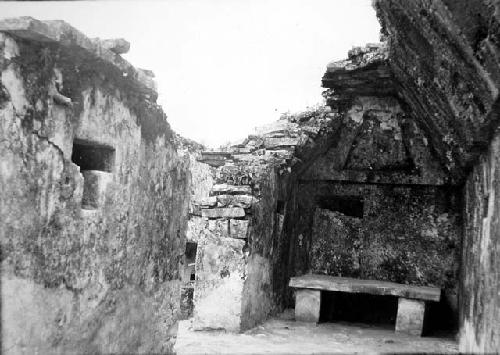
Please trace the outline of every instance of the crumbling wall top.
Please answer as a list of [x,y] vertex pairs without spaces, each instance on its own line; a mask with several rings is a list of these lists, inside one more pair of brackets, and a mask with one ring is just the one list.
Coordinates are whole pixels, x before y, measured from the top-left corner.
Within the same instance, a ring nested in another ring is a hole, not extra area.
[[79,54],[87,55],[89,60],[96,61],[101,61],[112,65],[123,73],[123,78],[134,82],[141,92],[156,100],[157,94],[157,89],[156,84],[153,79],[154,75],[151,71],[136,68],[120,55],[126,53],[130,47],[130,43],[123,39],[102,40],[97,38],[93,39],[87,37],[81,32],[64,21],[58,20],[46,21],[42,21],[29,17],[19,17],[6,19],[0,21],[0,31],[24,40],[49,44],[58,44],[69,49],[80,48]]

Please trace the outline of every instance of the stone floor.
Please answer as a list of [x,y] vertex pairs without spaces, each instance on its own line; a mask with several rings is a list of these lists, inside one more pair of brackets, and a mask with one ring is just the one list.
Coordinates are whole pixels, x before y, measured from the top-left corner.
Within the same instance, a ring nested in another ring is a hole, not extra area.
[[458,345],[452,338],[416,337],[394,333],[393,328],[349,323],[322,323],[318,325],[307,323],[296,322],[285,316],[280,316],[246,332],[239,334],[227,333],[223,331],[193,331],[189,329],[191,320],[182,321],[179,325],[178,335],[175,350],[178,355],[197,354],[319,354],[342,353],[367,353],[371,354],[412,352],[425,353],[458,353]]

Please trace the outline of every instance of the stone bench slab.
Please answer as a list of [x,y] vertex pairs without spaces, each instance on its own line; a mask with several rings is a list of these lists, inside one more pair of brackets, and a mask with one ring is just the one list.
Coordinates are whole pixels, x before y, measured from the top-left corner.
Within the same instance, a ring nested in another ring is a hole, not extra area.
[[368,280],[340,277],[335,277],[326,275],[309,274],[297,277],[292,277],[288,286],[295,288],[314,289],[328,291],[336,291],[352,293],[364,293],[378,295],[389,295],[411,299],[416,299],[426,301],[440,301],[441,290],[439,288],[423,286],[413,286],[384,281]]

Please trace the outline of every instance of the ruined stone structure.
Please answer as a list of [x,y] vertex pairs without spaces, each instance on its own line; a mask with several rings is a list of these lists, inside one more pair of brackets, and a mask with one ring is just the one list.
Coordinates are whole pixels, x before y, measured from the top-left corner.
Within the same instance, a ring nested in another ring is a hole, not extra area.
[[[493,1],[416,1],[378,0],[373,3],[382,25],[382,43],[353,48],[346,60],[329,63],[322,81],[326,105],[294,115],[284,115],[279,121],[261,128],[237,145],[209,151],[174,134],[157,104],[152,73],[131,67],[120,55],[129,49],[126,41],[89,39],[64,22],[42,22],[27,18],[0,22],[1,85],[0,98],[0,239],[2,247],[2,349],[13,351],[127,353],[171,352],[178,319],[191,318],[193,330],[220,329],[236,332],[251,328],[295,303],[289,278],[310,273],[394,282],[411,286],[431,286],[441,290],[441,299],[425,316],[444,329],[457,332],[462,352],[494,352],[500,350],[500,217],[500,137],[498,131],[500,107],[500,3]],[[385,304],[365,308],[376,299],[344,299],[324,293],[336,305],[354,302],[364,310],[364,320],[392,317]],[[343,309],[324,309],[327,318]]]
[[155,103],[156,93],[148,72],[134,68],[99,40],[91,40],[64,22],[41,22],[27,18],[0,23],[1,82],[0,107],[1,164],[0,181],[0,235],[2,250],[2,350],[47,353],[74,351],[80,353],[169,352],[179,306],[179,268],[182,258],[190,197],[189,156],[180,154],[180,147],[161,110]]

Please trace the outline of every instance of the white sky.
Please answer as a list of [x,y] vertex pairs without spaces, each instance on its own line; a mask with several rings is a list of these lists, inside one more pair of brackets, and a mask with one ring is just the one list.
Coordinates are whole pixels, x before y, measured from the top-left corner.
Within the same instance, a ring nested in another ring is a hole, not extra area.
[[123,56],[137,67],[154,70],[159,91],[159,102],[163,108],[173,129],[184,136],[213,147],[245,137],[252,132],[255,127],[278,119],[280,114],[287,111],[296,112],[321,102],[321,78],[328,62],[345,58],[350,47],[378,41],[380,28],[370,0],[166,0],[162,1],[24,2],[0,2],[0,17],[30,16],[40,19],[63,19],[90,37],[111,38],[123,37],[131,42],[131,51]]

